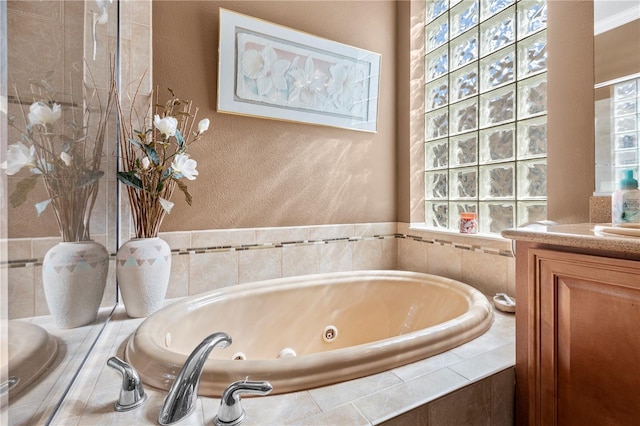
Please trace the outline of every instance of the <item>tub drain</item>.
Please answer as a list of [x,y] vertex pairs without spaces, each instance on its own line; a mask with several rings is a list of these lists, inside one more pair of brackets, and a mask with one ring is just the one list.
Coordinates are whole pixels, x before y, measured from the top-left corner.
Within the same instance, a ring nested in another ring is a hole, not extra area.
[[325,342],[330,343],[334,341],[337,338],[338,334],[338,329],[334,326],[332,325],[328,325],[330,326],[325,327],[323,331],[322,337]]

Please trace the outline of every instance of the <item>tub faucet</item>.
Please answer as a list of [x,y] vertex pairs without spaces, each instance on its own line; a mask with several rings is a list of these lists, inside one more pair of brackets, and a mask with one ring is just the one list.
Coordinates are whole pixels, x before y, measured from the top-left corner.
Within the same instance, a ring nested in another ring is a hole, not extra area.
[[206,337],[193,351],[187,359],[172,385],[165,399],[158,418],[159,425],[169,425],[177,422],[188,416],[195,409],[197,398],[198,388],[202,371],[205,363],[209,354],[214,347],[224,348],[230,345],[232,340],[228,334],[221,332],[217,332]]
[[223,392],[217,416],[213,419],[216,426],[234,426],[239,424],[244,420],[245,412],[241,405],[241,394],[250,394],[265,395],[269,393],[273,388],[269,382],[263,381],[237,381],[228,386],[226,390]]

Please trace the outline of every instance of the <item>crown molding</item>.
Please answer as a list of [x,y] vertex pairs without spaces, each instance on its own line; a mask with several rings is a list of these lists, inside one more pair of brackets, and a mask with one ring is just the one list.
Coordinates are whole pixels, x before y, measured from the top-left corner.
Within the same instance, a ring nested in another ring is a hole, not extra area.
[[638,6],[629,8],[622,11],[616,14],[600,20],[594,23],[594,35],[597,35],[613,29],[638,19],[640,19],[640,3]]

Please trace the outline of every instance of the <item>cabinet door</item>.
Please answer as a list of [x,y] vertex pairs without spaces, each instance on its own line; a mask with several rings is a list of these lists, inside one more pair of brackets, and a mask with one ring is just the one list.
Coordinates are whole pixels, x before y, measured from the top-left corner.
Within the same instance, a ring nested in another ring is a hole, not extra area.
[[640,262],[540,250],[534,250],[539,291],[540,327],[540,373],[539,418],[542,425],[640,425]]

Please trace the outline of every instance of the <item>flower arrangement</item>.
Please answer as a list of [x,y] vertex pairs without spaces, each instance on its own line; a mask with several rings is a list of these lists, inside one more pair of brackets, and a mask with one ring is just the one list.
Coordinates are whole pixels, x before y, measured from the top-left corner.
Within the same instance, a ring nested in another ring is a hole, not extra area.
[[115,81],[112,77],[106,98],[97,89],[82,85],[82,100],[78,104],[72,94],[67,96],[57,93],[47,80],[51,73],[46,78],[30,81],[31,93],[27,98],[22,98],[16,89],[16,103],[29,106],[28,114],[22,109],[24,127],[18,127],[15,115],[8,118],[9,125],[20,132],[22,140],[8,146],[7,159],[3,165],[8,175],[13,175],[28,167],[30,175],[19,181],[9,198],[10,203],[14,209],[26,201],[28,193],[42,180],[50,198],[35,204],[38,217],[51,205],[53,209],[62,240],[66,242],[87,241],[91,240],[89,228],[91,216],[99,188],[99,179],[105,174],[100,169],[107,123],[115,98]]
[[[157,237],[162,222],[166,214],[170,213],[175,203],[170,201],[176,185],[184,194],[186,202],[191,205],[192,197],[183,178],[187,180],[195,180],[198,174],[196,161],[191,159],[187,151],[191,144],[197,141],[208,128],[210,123],[208,118],[200,120],[194,130],[198,109],[193,107],[192,102],[178,98],[170,88],[171,97],[163,104],[158,103],[157,89],[149,98],[157,97],[140,121],[134,108],[127,116],[119,102],[117,107],[121,130],[120,144],[122,170],[117,173],[118,180],[126,185],[136,237],[141,238]],[[136,105],[137,91],[131,104]],[[149,111],[153,111],[153,120],[149,116]]]

